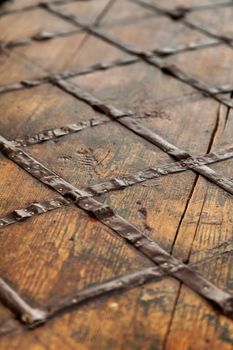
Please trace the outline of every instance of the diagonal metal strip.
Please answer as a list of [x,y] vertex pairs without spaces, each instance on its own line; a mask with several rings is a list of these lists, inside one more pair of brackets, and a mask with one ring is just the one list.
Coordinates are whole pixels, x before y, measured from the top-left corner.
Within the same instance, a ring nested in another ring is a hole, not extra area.
[[196,30],[205,34],[215,39],[220,40],[224,43],[232,48],[233,48],[233,40],[232,35],[228,35],[230,36],[220,34],[214,30],[207,27],[199,23],[189,19],[190,20],[188,20],[184,18],[182,21],[186,26]]
[[78,33],[82,31],[82,29],[80,29],[76,28],[76,29],[63,31],[51,32],[40,32],[33,36],[28,38],[12,41],[4,42],[0,42],[0,54],[2,50],[3,51],[10,49],[16,48],[21,46],[25,46],[33,44],[35,42],[46,41],[60,37],[67,36]]
[[69,124],[59,127],[57,127],[45,130],[33,135],[27,136],[25,138],[19,139],[15,139],[16,144],[23,147],[37,144],[52,140],[57,139],[66,135],[74,133],[77,133],[87,128],[90,128],[107,123],[109,120],[104,119],[100,117],[93,116],[93,117],[87,120],[84,120],[77,123]]
[[[141,183],[150,179],[160,178],[159,177],[182,172],[189,170],[191,165],[192,166],[212,164],[221,161],[229,159],[233,157],[233,146],[227,149],[214,152],[201,156],[185,159],[185,160],[145,169],[138,171],[137,173],[126,176],[116,177],[109,179],[103,182],[86,187],[84,191],[88,192],[89,196],[95,196],[108,193],[108,192],[120,190]],[[60,208],[71,203],[62,198],[55,198],[45,201],[31,203],[25,208],[17,209],[3,217],[0,217],[0,226],[3,227],[22,221],[26,220],[34,216],[42,214],[52,210]]]
[[167,276],[167,273],[160,268],[156,266],[153,267],[145,268],[135,272],[124,275],[96,285],[85,288],[55,304],[51,304],[47,306],[48,312],[48,318],[52,318],[59,314],[64,312],[71,308],[79,306],[85,302],[87,302],[99,297],[110,295],[114,292],[123,292],[134,287],[142,285],[151,281],[158,281],[162,278]]
[[[158,281],[167,276],[167,273],[157,266],[146,268],[121,276],[117,277],[95,285],[84,288],[65,298],[55,304],[51,304],[47,305],[42,308],[34,308],[27,303],[15,290],[0,277],[0,301],[9,308],[11,309],[14,314],[18,317],[20,321],[28,327],[33,328],[39,326],[48,320],[57,316],[74,308],[92,300],[98,297],[108,296],[118,292],[123,292],[134,287],[142,285],[151,281]],[[0,327],[0,336],[5,334],[5,330],[4,327]],[[16,331],[13,326],[10,332]]]
[[25,80],[18,82],[12,84],[0,85],[0,94],[5,93],[11,92],[23,89],[28,89],[44,84],[48,83],[54,79],[58,78],[67,79],[77,76],[91,73],[109,69],[116,67],[121,66],[132,64],[138,62],[140,58],[134,57],[128,57],[119,59],[107,62],[103,62],[95,64],[91,66],[80,68],[73,70],[68,71],[66,70],[61,73],[57,74],[47,75],[33,79],[29,80]]
[[[140,61],[140,57],[128,57],[124,58],[106,62],[101,62],[88,67],[80,68],[76,70],[65,71],[61,73],[57,74],[47,75],[33,79],[29,80],[24,80],[20,82],[12,83],[13,84],[0,85],[0,94],[16,91],[24,89],[28,89],[36,87],[40,85],[48,83],[56,79],[67,79],[78,76],[106,70],[121,66],[129,65],[134,64]],[[200,91],[204,90],[200,88],[207,88],[208,91],[214,95],[232,92],[233,88],[233,85],[229,84],[225,84],[220,86],[210,87],[197,86],[196,88]],[[172,53],[176,49],[172,48],[163,48],[155,53],[158,55],[165,56]],[[177,47],[175,53],[182,52],[182,45],[181,47]],[[191,42],[190,47],[190,51],[194,46]],[[168,68],[166,73],[172,74],[168,72],[169,68]],[[225,102],[229,103],[229,99]]]
[[168,74],[182,82],[202,92],[228,107],[233,108],[233,102],[231,99],[216,95],[218,92],[216,88],[209,87],[201,81],[181,71],[179,68],[172,64],[166,64],[157,56],[151,51],[147,50],[143,50],[139,48],[129,44],[122,41],[110,34],[99,28],[82,23],[83,22],[72,14],[60,11],[56,6],[46,4],[45,8],[59,17],[65,19],[70,22],[76,25],[76,26],[85,30],[89,33],[115,46],[128,53],[140,57],[144,61],[153,66],[161,70],[163,73]]
[[230,317],[233,317],[233,298],[229,293],[225,292],[214,285],[198,273],[165,251],[154,241],[136,227],[114,212],[112,208],[90,197],[88,193],[73,186],[55,173],[47,168],[17,146],[13,143],[0,136],[0,148],[3,153],[22,168],[43,183],[49,186],[64,196],[64,198],[90,214],[95,216],[98,220],[115,232],[152,261],[161,268],[164,272],[180,281],[206,299],[210,301],[219,308],[222,312]]
[[18,222],[26,220],[34,216],[40,215],[56,209],[61,208],[70,204],[68,201],[67,201],[62,197],[56,197],[58,198],[53,198],[48,200],[35,202],[31,203],[27,206],[24,208],[16,209],[5,216],[1,217],[0,218],[0,227],[2,228]]
[[[191,28],[201,32],[211,37],[219,40],[226,44],[233,48],[233,41],[232,36],[228,35],[230,36],[220,34],[214,30],[194,21],[186,19],[186,14],[195,10],[195,7],[179,7],[172,9],[167,9],[157,5],[158,4],[153,4],[147,0],[130,0],[135,3],[141,6],[149,9],[155,12],[168,17],[174,20],[180,20],[182,23]],[[214,4],[207,7],[209,9],[224,6],[222,7],[229,6],[233,6],[233,2],[230,1],[225,3]]]
[[233,158],[233,146],[225,150],[218,151],[204,155],[205,156],[191,157],[174,163],[170,163],[163,165],[145,169],[131,175],[113,178],[105,181],[101,183],[92,185],[84,189],[88,192],[90,192],[94,195],[100,195],[112,191],[120,190],[125,188],[148,180],[157,178],[168,175],[182,172],[193,169],[197,166],[201,166],[214,163],[228,159]]
[[[47,41],[61,37],[69,36],[83,31],[83,28],[78,28],[70,30],[51,32],[40,32],[33,36],[28,38],[12,41],[4,42],[0,42],[0,53],[6,50],[13,49],[22,46],[32,45],[34,43],[43,41]],[[200,49],[209,47],[216,46],[222,43],[221,39],[211,38],[213,39],[208,38],[206,41],[200,42],[192,42],[174,47],[163,47],[152,50],[155,54],[163,57],[173,55],[184,52],[188,51],[192,51]]]
[[[155,132],[145,126],[139,121],[134,117],[134,113],[130,111],[122,111],[109,104],[102,101],[83,89],[77,85],[65,80],[57,80],[53,82],[65,91],[71,94],[79,99],[84,101],[90,105],[94,108],[100,110],[111,118],[135,133],[139,135],[159,148],[174,158],[174,159],[182,161],[189,158],[193,157],[185,151],[177,147],[164,139],[159,135]],[[226,177],[217,173],[205,165],[187,164],[189,162],[185,162],[185,166],[197,173],[202,175],[229,193],[233,195],[233,181]]]
[[[29,325],[38,325],[44,322],[46,318],[46,312],[40,309],[31,307],[26,301],[22,299],[18,293],[8,284],[0,277],[0,301],[15,313],[15,315],[19,317],[21,321],[21,322],[25,323]],[[0,332],[1,334],[1,330],[0,328]]]
[[[107,180],[103,182],[86,187],[85,190],[91,196],[95,196],[108,193],[107,192],[120,190],[151,179],[159,178],[159,177],[182,172],[189,170],[190,166],[213,164],[217,162],[229,159],[233,157],[233,147],[230,148],[210,153],[205,155],[192,158],[188,158],[182,161],[144,169],[128,176],[116,177]],[[3,217],[0,217],[0,226],[3,227],[22,221],[26,220],[36,215],[40,215],[49,211],[60,208],[71,203],[62,198],[55,198],[45,201],[31,203],[25,208],[17,209]]]

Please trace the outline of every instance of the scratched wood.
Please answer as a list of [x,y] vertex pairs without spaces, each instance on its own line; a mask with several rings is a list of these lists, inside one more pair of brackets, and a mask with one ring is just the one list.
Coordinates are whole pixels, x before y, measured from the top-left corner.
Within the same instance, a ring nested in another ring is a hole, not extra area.
[[[120,294],[98,299],[53,319],[41,327],[29,331],[22,327],[5,305],[0,306],[1,349],[116,349],[175,350],[232,349],[232,320],[223,316],[210,304],[172,278],[165,278]],[[0,260],[0,275],[32,305],[41,306],[56,303],[84,287],[102,282],[108,279],[151,266],[151,262],[108,228],[81,210],[70,205],[1,229],[0,234],[1,255]],[[175,162],[165,152],[75,97],[48,83],[38,87],[0,94],[1,117],[0,134],[11,140],[20,139],[47,129],[96,118],[104,123],[52,141],[28,147],[26,151],[79,189],[117,176],[128,175],[151,166]],[[205,277],[227,291],[232,292],[232,196],[191,171],[168,176],[101,196],[99,200],[111,206],[128,221],[136,225],[169,252],[195,268]],[[170,142],[194,155],[199,155],[232,145],[233,113],[224,106],[187,85],[163,73],[158,69],[142,61],[76,77],[69,80],[119,109],[135,111],[140,122]],[[74,14],[87,23],[95,24],[122,41],[145,50],[174,47],[192,42],[206,42],[212,38],[202,32],[188,28],[180,21],[174,21],[132,1],[93,0],[72,2],[58,5],[59,9]],[[103,62],[129,57],[127,53],[101,39],[81,31],[74,34],[3,51],[0,57],[2,64],[0,75],[1,85],[84,67]],[[55,198],[57,194],[1,155],[0,160],[1,216],[35,201]],[[183,53],[164,58],[164,62],[177,64],[180,68],[206,82],[211,86],[231,83],[232,48],[223,43],[217,46]],[[44,10],[36,8],[0,17],[1,39],[5,41],[28,38],[42,31],[60,31],[78,29],[75,25]],[[229,7],[216,10],[197,10],[189,15],[211,27],[223,35],[231,35]],[[221,1],[163,1],[151,0],[150,3],[172,9],[179,5],[192,6],[218,3]],[[210,166],[219,173],[232,178],[232,159]],[[37,0],[24,0],[20,4],[14,1],[5,4],[0,11],[13,10],[37,4]],[[225,23],[223,28],[217,15],[218,11]]]

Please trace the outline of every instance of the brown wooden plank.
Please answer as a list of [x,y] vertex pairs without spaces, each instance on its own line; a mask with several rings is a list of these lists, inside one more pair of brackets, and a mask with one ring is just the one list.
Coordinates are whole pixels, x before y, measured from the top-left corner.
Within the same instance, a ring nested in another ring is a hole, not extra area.
[[[232,345],[232,323],[195,294],[172,279],[167,278],[119,295],[94,301],[75,311],[59,316],[42,327],[31,331],[16,327],[12,334],[0,340],[2,349],[58,349],[148,349],[230,349]],[[69,206],[2,229],[0,236],[2,250],[0,267],[2,276],[29,302],[45,305],[59,302],[61,298],[82,288],[128,272],[152,265],[149,261],[111,231],[79,209]],[[99,197],[101,201],[113,206],[121,216],[135,224],[168,251],[193,265],[206,277],[229,292],[232,288],[231,196],[190,171],[180,174],[171,175]],[[227,109],[193,89],[144,62],[138,62],[131,65],[85,75],[71,80],[100,98],[122,109],[132,109],[145,125],[179,147],[197,156],[212,149],[231,145],[232,116]],[[113,176],[127,175],[149,166],[174,162],[168,155],[152,144],[113,121],[45,143],[29,147],[28,152],[73,184],[83,187]],[[101,23],[102,29],[125,41],[145,49],[149,49],[187,44],[191,41],[206,40],[207,36],[149,10],[127,1],[107,2],[79,2],[58,7],[68,10],[91,24],[105,14]],[[95,111],[85,103],[49,84],[45,84],[39,87],[0,95],[0,102],[3,112],[0,124],[1,134],[10,139],[19,138],[47,129],[96,117],[106,122],[109,118]],[[1,82],[5,83],[52,73],[127,56],[124,52],[98,38],[81,33],[10,50],[9,57],[3,55],[3,62],[8,71],[1,71]],[[31,201],[52,198],[56,194],[2,156],[2,215],[18,207],[23,207]],[[217,48],[205,49],[172,57],[165,62],[177,63],[184,70],[211,84],[230,83],[231,48],[223,45]],[[211,167],[231,177],[232,160]],[[10,329],[14,317],[5,308],[1,308],[0,317]],[[191,1],[165,1],[163,6],[207,4]],[[20,27],[19,35],[29,35],[43,19],[33,19],[37,22],[33,28]],[[53,17],[55,26],[71,25],[66,21]],[[12,28],[9,35],[18,35]]]

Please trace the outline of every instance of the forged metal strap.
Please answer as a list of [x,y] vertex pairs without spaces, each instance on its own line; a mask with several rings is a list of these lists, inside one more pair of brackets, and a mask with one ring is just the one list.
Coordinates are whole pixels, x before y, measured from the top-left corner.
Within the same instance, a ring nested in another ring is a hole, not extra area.
[[[179,172],[187,171],[190,166],[195,166],[200,165],[211,164],[228,159],[233,158],[233,147],[223,150],[218,151],[194,158],[188,158],[182,161],[163,165],[145,169],[131,175],[116,178],[116,177],[97,184],[91,185],[85,188],[84,191],[88,193],[89,196],[95,196],[107,193],[108,192],[119,190],[129,187],[147,180],[156,178]],[[51,210],[57,209],[69,204],[70,203],[61,197],[45,201],[32,203],[25,208],[17,209],[5,216],[0,218],[0,226],[3,227],[16,223],[23,220],[26,220],[36,215],[39,215]]]
[[[78,69],[77,70],[67,71],[49,76],[47,75],[43,77],[37,78],[30,80],[26,80],[16,83],[4,85],[0,86],[0,93],[6,93],[15,91],[23,89],[27,89],[31,88],[50,82],[52,82],[57,79],[67,79],[81,75],[89,74],[91,73],[110,69],[115,67],[128,65],[136,63],[140,61],[139,57],[129,57],[102,63],[98,63],[91,66]],[[218,97],[218,99],[214,96],[221,93],[227,93],[232,92],[233,88],[232,84],[225,84],[218,87],[208,87],[204,85],[195,79],[195,83],[193,87],[211,96],[219,101],[219,102],[228,104],[232,101],[229,99],[225,99],[222,97]],[[206,47],[206,45],[210,46],[219,44],[217,41],[209,44],[199,44],[191,43],[186,46],[182,46],[175,48],[163,48],[155,50],[152,52],[158,55],[163,56],[171,55],[188,50],[193,50],[199,47]],[[189,85],[194,83],[194,79],[189,77],[182,72],[182,74],[178,75],[179,69],[173,70],[172,71],[171,66],[164,66],[163,71],[188,84]],[[153,65],[154,58],[147,55],[145,59]]]
[[34,325],[32,326],[38,325],[45,322],[47,315],[45,311],[39,309],[33,308],[25,301],[20,297],[18,293],[16,293],[0,276],[0,301],[8,307],[19,317],[22,322],[28,325]]
[[115,213],[112,208],[101,203],[90,197],[88,192],[76,188],[37,161],[15,145],[14,143],[8,141],[2,137],[0,137],[1,152],[43,183],[48,185],[61,194],[72,203],[93,215],[101,222],[111,229],[131,244],[156,264],[160,266],[165,272],[174,277],[208,300],[215,304],[226,314],[233,317],[233,300],[231,295],[221,290],[208,281],[203,277],[169,254],[156,243],[148,237],[137,228]]
[[137,172],[137,173],[128,176],[124,176],[110,179],[104,182],[90,186],[85,189],[87,192],[91,192],[94,196],[103,194],[108,192],[122,189],[142,182],[150,179],[154,179],[163,176],[180,172],[186,171],[197,166],[199,166],[216,163],[217,162],[232,158],[233,156],[233,147],[230,148],[223,150],[218,151],[201,156],[192,158],[193,157],[185,159],[185,160],[145,169]]
[[[174,145],[164,139],[159,135],[150,129],[145,126],[132,115],[134,115],[132,111],[122,111],[109,104],[102,101],[94,96],[88,92],[82,89],[77,85],[65,80],[58,80],[53,82],[65,91],[71,94],[84,101],[90,105],[94,108],[100,110],[110,117],[150,142],[177,160],[184,160],[188,158],[193,158],[185,151],[180,149]],[[202,175],[229,193],[233,194],[233,181],[229,179],[222,175],[220,175],[213,170],[209,168],[205,165],[200,165],[192,164],[187,163],[185,166],[197,173]]]
[[[80,32],[84,29],[80,28],[75,28],[77,29],[63,31],[51,32],[40,32],[33,36],[29,38],[22,39],[14,41],[4,42],[0,42],[0,52],[8,49],[12,49],[21,46],[31,45],[35,42],[46,41],[58,38],[59,37],[69,36]],[[205,48],[215,46],[220,44],[222,40],[214,38],[216,39],[209,39],[204,42],[191,42],[187,44],[181,45],[174,47],[163,47],[152,50],[153,53],[161,57],[173,55],[183,52],[197,50],[201,48]],[[120,61],[129,60],[131,64],[131,62],[139,61],[139,58],[125,58],[118,60],[120,66]],[[59,73],[60,76],[63,73]]]
[[[233,107],[233,101],[228,98],[216,95],[219,93],[219,89],[215,88],[209,87],[202,82],[193,77],[190,76],[182,71],[177,67],[174,65],[165,65],[162,69],[163,72],[170,75],[191,86],[197,89],[198,90],[203,92],[207,94],[212,97],[219,102],[229,107]],[[151,60],[153,61],[153,57]]]
[[85,288],[57,303],[53,305],[50,305],[47,307],[48,311],[48,318],[52,318],[58,314],[62,313],[75,306],[78,306],[95,298],[110,295],[114,292],[125,291],[134,287],[142,285],[151,281],[155,281],[159,280],[167,275],[163,270],[158,267],[151,267],[134,272],[123,276],[117,277],[108,281],[92,286]]
[[46,76],[30,80],[26,80],[16,83],[4,85],[0,86],[0,93],[4,93],[30,88],[44,84],[54,80],[56,78],[68,79],[77,76],[91,73],[95,72],[109,69],[115,67],[127,65],[132,64],[139,61],[139,58],[135,57],[124,58],[102,63],[98,63],[88,67],[80,68],[76,70],[69,71],[65,71],[59,74],[54,74],[50,76],[46,75]]
[[[0,135],[0,149],[2,152],[4,154],[33,176],[43,183],[51,187],[59,193],[63,195],[70,191],[78,191],[76,188],[47,168],[33,158],[16,145],[16,143],[7,140]],[[85,192],[80,189],[80,197],[85,197],[89,195]]]
[[4,50],[8,49],[17,48],[15,47],[30,45],[35,42],[45,41],[60,37],[71,35],[77,33],[78,33],[83,30],[77,28],[77,29],[63,31],[57,32],[40,32],[33,36],[29,38],[6,42],[0,42],[0,50]]
[[218,93],[217,89],[210,88],[198,79],[190,77],[174,65],[168,65],[161,60],[158,56],[155,56],[154,52],[147,50],[143,50],[127,43],[123,42],[117,38],[106,32],[98,28],[93,26],[89,26],[84,23],[78,18],[69,13],[63,12],[61,11],[55,6],[47,4],[45,7],[51,12],[59,17],[67,20],[79,27],[85,30],[91,34],[98,37],[107,42],[119,48],[124,51],[141,58],[146,62],[154,66],[164,72],[194,88],[205,93],[210,96],[214,99],[228,107],[233,107],[233,101],[230,99],[215,95]]
[[202,32],[207,35],[216,39],[220,40],[231,47],[233,47],[233,42],[232,35],[228,35],[230,36],[220,34],[214,30],[204,26],[204,25],[201,24],[189,19],[190,20],[184,19],[182,22],[187,26],[198,31]]
[[[37,327],[48,320],[70,310],[74,307],[81,306],[82,303],[88,302],[98,297],[107,296],[111,295],[116,292],[125,291],[152,281],[158,281],[167,275],[163,270],[155,266],[156,267],[147,268],[121,276],[112,279],[105,282],[88,287],[83,289],[55,304],[51,304],[44,308],[46,311],[31,308],[28,304],[26,304],[19,295],[0,278],[0,300],[8,305],[10,305],[13,312],[18,316],[20,316],[21,321],[31,328]],[[4,326],[0,328],[0,335],[4,335],[5,331]],[[13,325],[10,330],[10,334],[18,329]]]
[[76,133],[82,130],[90,127],[94,127],[109,122],[109,120],[105,120],[100,118],[102,117],[97,118],[93,117],[93,118],[79,122],[80,123],[69,124],[60,127],[56,127],[52,129],[48,129],[40,132],[37,134],[30,136],[28,136],[23,139],[16,139],[15,142],[20,146],[27,146],[45,142],[45,141],[49,141],[55,139],[56,139],[69,134]]
[[222,42],[221,41],[217,39],[210,39],[205,42],[191,42],[187,44],[181,45],[174,47],[163,47],[153,50],[152,52],[157,55],[162,57],[167,56],[173,55],[184,52],[190,51],[194,51],[202,48],[206,48],[218,45]]
[[[108,62],[98,63],[90,67],[86,67],[71,71],[65,71],[57,75],[46,76],[30,80],[24,80],[20,82],[11,84],[0,85],[0,93],[6,93],[15,91],[23,89],[27,89],[31,88],[47,83],[56,79],[67,79],[78,76],[109,69],[120,66],[128,65],[136,63],[140,60],[137,56],[132,58],[125,58]],[[233,91],[233,85],[229,84],[224,84],[222,85],[208,88],[209,93],[205,91],[206,95],[207,94],[215,95],[223,93],[229,93]],[[163,48],[165,49],[160,51],[162,56],[166,55],[166,50],[172,54],[172,48]],[[151,61],[154,58],[150,58]],[[227,99],[227,103],[230,101]],[[200,91],[204,91],[203,89]]]
[[25,208],[17,209],[7,215],[3,217],[0,217],[0,226],[1,228],[18,222],[26,220],[36,215],[38,215],[60,208],[69,204],[68,200],[67,202],[63,197],[57,198],[59,197],[39,202],[34,202],[30,204],[26,207]]
[[33,80],[26,80],[21,82],[10,84],[0,86],[0,93],[4,93],[16,91],[18,90],[30,88],[41,85],[42,84],[47,82],[48,80],[46,77],[45,78],[41,78]]

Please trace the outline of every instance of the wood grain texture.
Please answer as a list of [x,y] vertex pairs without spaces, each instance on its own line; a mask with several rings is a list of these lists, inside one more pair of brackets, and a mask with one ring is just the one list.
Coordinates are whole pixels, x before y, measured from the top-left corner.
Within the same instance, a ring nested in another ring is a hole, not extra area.
[[[5,305],[0,305],[0,349],[6,349],[45,349],[158,350],[231,350],[233,343],[233,323],[210,304],[172,278],[165,278],[125,292],[98,299],[60,315],[39,328],[31,330],[22,327]],[[133,271],[152,266],[150,261],[94,218],[75,206],[70,205],[4,228],[0,229],[0,275],[32,306],[46,307],[84,288]],[[27,152],[74,185],[82,188],[115,176],[132,174],[147,167],[175,162],[165,152],[92,107],[48,82],[38,87],[0,94],[1,119],[0,134],[11,140],[35,134],[43,130],[96,118],[107,122],[42,144],[27,147]],[[209,280],[227,291],[233,293],[232,258],[232,196],[190,170],[152,180],[100,196],[98,200],[111,206],[124,218],[137,226],[166,250],[198,271]],[[170,142],[196,156],[218,149],[232,146],[233,114],[230,109],[145,62],[140,60],[135,63],[76,77],[71,80],[97,97],[121,109],[134,111],[141,122]],[[189,28],[180,21],[173,21],[166,16],[162,16],[132,0],[88,0],[57,5],[60,10],[70,12],[89,24],[96,25],[125,42],[145,50],[174,47],[192,42],[203,42],[212,38],[203,32]],[[130,57],[127,53],[101,39],[82,32],[4,51],[0,55],[0,85],[85,67],[101,62]],[[28,38],[41,31],[62,31],[76,28],[73,24],[52,14],[43,7],[25,11],[20,8],[37,5],[38,0],[23,0],[6,3],[1,11],[19,10],[12,14],[0,17],[1,40],[6,41]],[[186,72],[197,77],[211,86],[231,83],[232,48],[223,43],[219,46],[200,49],[163,58],[164,62],[174,64]],[[36,201],[54,198],[57,194],[1,155],[0,160],[1,216]],[[232,35],[231,7],[221,7],[213,9],[198,10],[188,13],[187,18],[194,19],[223,35]],[[178,6],[214,5],[222,0],[167,0],[162,2],[151,0],[152,4],[173,10]],[[232,179],[232,159],[210,166],[215,170]]]

